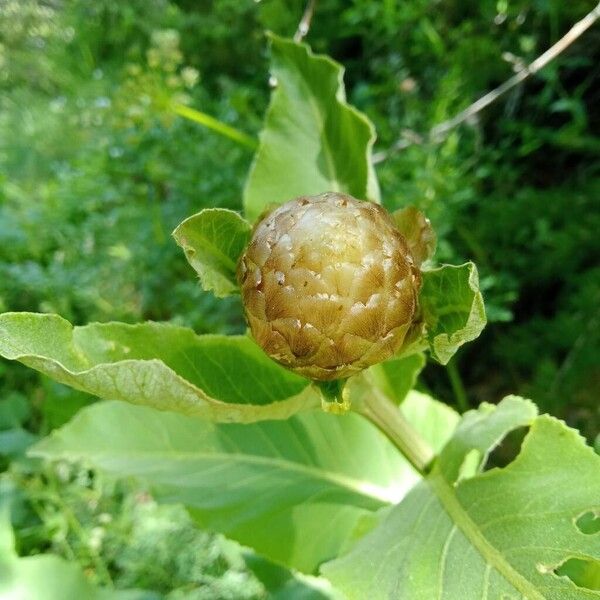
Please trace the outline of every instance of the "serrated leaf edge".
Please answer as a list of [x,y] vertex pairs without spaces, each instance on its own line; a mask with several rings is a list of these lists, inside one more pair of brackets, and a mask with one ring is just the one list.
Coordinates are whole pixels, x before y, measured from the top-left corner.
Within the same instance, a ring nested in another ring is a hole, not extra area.
[[[470,261],[461,265],[442,265],[429,271],[437,271],[449,267],[457,269],[461,268],[467,265],[469,269],[469,276],[467,282],[470,288],[474,293],[474,297],[465,326],[459,330],[450,334],[444,333],[436,335],[432,339],[427,335],[430,349],[434,357],[443,365],[447,364],[458,348],[468,342],[472,341],[478,337],[483,329],[483,327],[476,332],[470,331],[473,320],[478,316],[485,327],[487,320],[483,298],[479,288],[479,280],[477,268],[473,262]],[[456,348],[448,357],[446,352],[439,354],[440,346],[455,346]]]
[[[455,487],[449,484],[441,471],[435,469],[426,479],[426,483],[430,485],[436,496],[450,517],[454,525],[453,529],[458,528],[480,553],[488,565],[492,565],[504,578],[520,591],[523,596],[529,600],[545,600],[545,596],[540,593],[529,580],[520,573],[494,548],[471,518],[459,501],[455,490],[461,486],[463,482],[458,482]],[[518,465],[524,450],[526,449],[532,436],[533,429],[540,423],[546,421],[558,424],[595,457],[595,452],[586,443],[584,438],[575,430],[567,426],[565,422],[544,413],[533,418],[530,425],[530,430],[523,441],[519,455],[506,467],[496,467],[475,476],[478,480],[493,477],[499,472],[510,472]],[[507,397],[514,398],[533,404],[531,401],[514,396]],[[501,441],[497,440],[496,445]]]

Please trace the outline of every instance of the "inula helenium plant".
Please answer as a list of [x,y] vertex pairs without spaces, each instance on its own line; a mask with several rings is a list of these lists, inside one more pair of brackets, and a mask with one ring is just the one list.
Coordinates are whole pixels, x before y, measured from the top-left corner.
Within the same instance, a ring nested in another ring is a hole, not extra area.
[[[82,409],[71,421],[29,449],[32,456],[61,461],[80,461],[118,477],[137,477],[158,501],[183,504],[200,526],[229,537],[292,572],[267,578],[285,582],[270,597],[317,597],[332,600],[505,600],[583,600],[599,597],[600,558],[598,522],[600,490],[600,458],[577,432],[549,415],[539,415],[534,402],[514,396],[460,414],[413,386],[427,359],[447,365],[461,346],[477,337],[487,322],[475,264],[432,265],[435,236],[427,217],[409,205],[391,214],[382,208],[371,153],[375,132],[367,118],[345,102],[341,67],[325,56],[315,56],[305,45],[272,36],[272,74],[277,82],[244,194],[244,214],[218,207],[206,208],[184,220],[173,233],[204,288],[218,296],[241,295],[251,335],[202,335],[174,323],[109,323],[74,326],[57,315],[20,313],[0,314],[0,354],[104,400]],[[517,455],[500,469],[489,456],[509,433],[527,431]],[[20,594],[15,555],[6,559],[0,550],[1,598]],[[97,597],[90,593],[60,595],[60,599]]]

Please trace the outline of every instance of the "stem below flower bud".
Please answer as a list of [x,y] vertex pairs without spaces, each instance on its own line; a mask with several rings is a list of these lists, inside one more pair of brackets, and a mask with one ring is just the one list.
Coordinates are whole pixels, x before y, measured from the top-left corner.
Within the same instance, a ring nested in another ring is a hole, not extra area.
[[365,395],[358,406],[353,407],[354,410],[368,419],[380,429],[400,451],[415,469],[423,476],[427,475],[436,454],[430,447],[406,420],[402,414],[400,409],[377,390],[372,390],[371,394]]
[[334,414],[345,414],[350,410],[351,404],[346,387],[347,378],[339,379],[327,381],[313,381],[313,385],[318,389],[321,396],[321,403],[322,409],[326,412]]

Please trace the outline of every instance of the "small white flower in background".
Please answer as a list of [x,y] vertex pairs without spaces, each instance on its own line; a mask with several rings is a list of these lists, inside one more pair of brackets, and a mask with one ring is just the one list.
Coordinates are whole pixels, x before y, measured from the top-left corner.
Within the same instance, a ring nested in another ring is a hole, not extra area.
[[101,548],[103,540],[105,536],[105,529],[101,527],[95,527],[91,529],[88,544],[90,548],[97,551]]
[[181,71],[180,76],[186,88],[191,88],[195,86],[199,80],[200,74],[195,68],[191,67],[184,67]]
[[98,516],[98,521],[102,524],[107,524],[111,522],[112,522],[113,518],[111,514],[107,513],[103,512],[105,513],[100,513]]

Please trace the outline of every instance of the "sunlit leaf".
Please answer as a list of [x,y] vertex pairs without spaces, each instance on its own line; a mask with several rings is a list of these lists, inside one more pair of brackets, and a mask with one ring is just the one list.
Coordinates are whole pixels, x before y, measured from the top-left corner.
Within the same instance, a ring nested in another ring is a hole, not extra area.
[[[375,600],[393,597],[399,600],[474,599],[584,600],[598,597],[597,592],[577,586],[568,577],[556,575],[555,570],[571,557],[585,558],[592,564],[600,561],[600,547],[597,539],[580,531],[574,524],[580,515],[597,506],[600,495],[600,459],[576,432],[550,416],[535,417],[533,404],[512,396],[496,407],[485,405],[478,411],[467,413],[430,475],[413,489],[382,523],[365,536],[347,555],[324,565],[323,572],[350,600],[367,598]],[[475,461],[477,468],[468,473],[457,467],[474,452],[484,458],[504,434],[526,424],[531,426],[518,457],[506,467],[481,472],[482,460]]]
[[[398,501],[419,478],[388,440],[371,424],[357,415],[338,416],[316,411],[299,414],[285,421],[266,421],[249,425],[223,424],[113,402],[96,404],[81,411],[72,421],[35,447],[33,454],[53,459],[81,460],[120,476],[134,475],[142,479],[162,501],[185,503],[201,526],[221,532],[278,562],[309,572],[355,540],[358,532],[367,532],[363,518]],[[435,440],[447,440],[455,423],[445,415],[437,417],[439,412],[448,410],[427,396],[408,397],[404,404],[419,403],[413,426]]]
[[379,201],[378,185],[371,162],[371,150],[375,137],[374,128],[365,116],[346,103],[342,80],[343,68],[328,57],[314,55],[307,46],[272,35],[271,40],[272,61],[271,73],[276,83],[257,151],[244,193],[244,204],[247,217],[254,221],[268,206],[280,204],[300,195],[314,195],[329,191],[343,192],[364,200]]
[[443,364],[447,363],[461,345],[478,337],[486,323],[485,309],[482,296],[479,290],[477,269],[473,263],[467,263],[460,266],[445,265],[441,267],[423,272],[423,283],[420,295],[420,303],[425,324],[425,332],[431,354],[437,360]]
[[496,447],[510,431],[529,425],[537,417],[537,407],[532,402],[516,396],[507,396],[498,406],[485,403],[481,404],[477,410],[469,411],[464,414],[453,435],[438,459],[438,468],[448,482],[453,485],[460,477],[464,478],[479,472],[486,462],[489,452]]
[[47,375],[59,382],[106,399],[115,399],[191,415],[199,415],[219,421],[249,421],[284,418],[300,410],[317,405],[320,401],[306,379],[297,376],[274,363],[246,336],[197,335],[189,329],[166,324],[152,323],[133,325],[113,323],[74,327],[59,316],[27,313],[7,313],[0,316],[0,356],[18,361]]
[[214,292],[216,296],[222,297],[237,292],[236,268],[237,262],[249,239],[251,227],[240,215],[231,210],[215,208],[204,210],[184,220],[173,232],[173,236],[184,252],[187,259],[199,276],[203,288]]
[[421,352],[404,357],[396,357],[372,366],[363,372],[363,376],[371,383],[375,385],[382,390],[386,397],[395,403],[400,404],[415,384],[418,376],[425,365],[425,357]]

